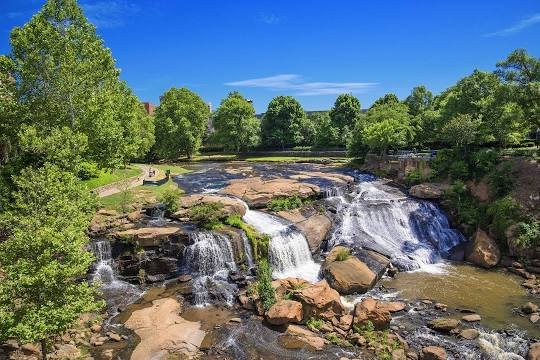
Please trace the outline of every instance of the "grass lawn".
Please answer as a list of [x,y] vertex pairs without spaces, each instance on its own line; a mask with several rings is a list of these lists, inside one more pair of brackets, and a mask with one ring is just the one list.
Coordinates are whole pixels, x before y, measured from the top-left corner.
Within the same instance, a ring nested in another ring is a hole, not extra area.
[[177,175],[182,174],[188,172],[190,172],[190,170],[186,169],[183,167],[178,165],[172,164],[145,164],[150,167],[158,169],[164,173],[165,173],[167,169],[171,171],[171,175]]
[[89,189],[93,189],[115,182],[140,175],[142,173],[142,169],[137,166],[132,165],[122,169],[116,169],[111,172],[105,170],[101,170],[98,177],[87,180],[82,181]]
[[105,197],[99,199],[101,206],[107,209],[112,209],[121,211],[122,203],[128,204],[130,209],[144,205],[158,202],[164,192],[171,189],[176,189],[180,193],[184,192],[170,179],[168,182],[160,186],[146,185],[138,186],[128,190],[126,193],[122,192]]
[[339,157],[334,158],[326,157],[302,157],[280,156],[269,156],[265,157],[256,157],[246,158],[245,161],[260,162],[290,162],[313,161],[318,160],[322,161],[341,162],[346,162],[350,160],[349,158]]

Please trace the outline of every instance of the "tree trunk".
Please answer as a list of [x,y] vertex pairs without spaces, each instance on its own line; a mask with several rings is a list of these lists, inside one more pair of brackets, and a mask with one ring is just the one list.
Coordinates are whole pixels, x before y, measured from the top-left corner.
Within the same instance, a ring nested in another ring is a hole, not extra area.
[[41,341],[42,359],[43,360],[47,360],[47,343],[46,339],[42,339]]

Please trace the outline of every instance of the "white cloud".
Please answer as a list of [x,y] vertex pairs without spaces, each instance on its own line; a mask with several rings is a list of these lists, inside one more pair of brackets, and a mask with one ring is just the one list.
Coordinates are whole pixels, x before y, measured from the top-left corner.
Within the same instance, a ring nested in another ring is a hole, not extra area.
[[258,20],[268,25],[272,25],[279,24],[282,20],[282,18],[274,14],[270,13],[259,13]]
[[333,82],[308,82],[304,80],[302,76],[295,74],[281,74],[268,77],[237,81],[225,83],[225,85],[233,87],[240,87],[263,88],[274,90],[287,90],[292,91],[295,95],[304,96],[310,96],[349,93],[357,93],[364,92],[378,84],[371,82],[345,82],[341,83]]
[[509,27],[498,31],[483,35],[487,37],[500,36],[508,36],[513,34],[518,33],[524,29],[534,25],[540,22],[540,13],[536,13],[529,17],[521,20]]
[[130,3],[124,0],[112,0],[110,1],[99,1],[92,3],[85,3],[81,4],[85,14],[94,25],[99,28],[111,28],[122,27],[125,23],[126,19],[140,12],[140,7],[134,3]]

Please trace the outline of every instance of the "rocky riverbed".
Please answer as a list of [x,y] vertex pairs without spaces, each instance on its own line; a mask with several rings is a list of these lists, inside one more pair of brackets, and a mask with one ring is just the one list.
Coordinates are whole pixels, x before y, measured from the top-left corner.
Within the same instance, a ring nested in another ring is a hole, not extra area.
[[[92,248],[98,259],[88,278],[101,286],[108,305],[102,322],[58,340],[58,351],[68,344],[84,348],[89,353],[80,357],[100,359],[197,358],[220,359],[353,359],[357,358],[408,359],[540,359],[537,296],[539,286],[530,264],[524,265],[493,252],[483,234],[476,234],[470,242],[455,228],[433,199],[440,195],[440,188],[419,187],[411,191],[419,200],[388,181],[350,169],[318,164],[253,164],[235,162],[197,164],[191,173],[176,177],[174,181],[186,191],[177,210],[169,214],[159,203],[127,214],[100,210],[88,230],[93,239]],[[268,258],[273,271],[276,302],[266,311],[253,285],[256,281],[256,251],[243,230],[226,224],[210,231],[198,227],[192,218],[192,207],[219,204],[223,216],[236,215],[255,230],[269,237]],[[274,200],[292,196],[306,200],[298,208],[273,212],[266,208]],[[34,356],[30,350],[19,348],[4,349],[13,356]],[[481,267],[465,265],[466,260]]]

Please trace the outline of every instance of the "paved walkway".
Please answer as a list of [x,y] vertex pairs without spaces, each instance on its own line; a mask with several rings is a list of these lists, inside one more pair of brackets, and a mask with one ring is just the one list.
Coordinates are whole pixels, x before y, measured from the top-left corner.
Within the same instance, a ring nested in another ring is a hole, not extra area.
[[[142,185],[145,178],[149,178],[149,172],[150,168],[148,165],[144,165],[138,165],[142,170],[142,174],[135,178],[129,178],[94,189],[94,192],[100,197],[104,197],[112,195],[120,192],[126,189],[130,189]],[[159,170],[154,168],[156,175],[152,179],[158,178],[159,174]]]

